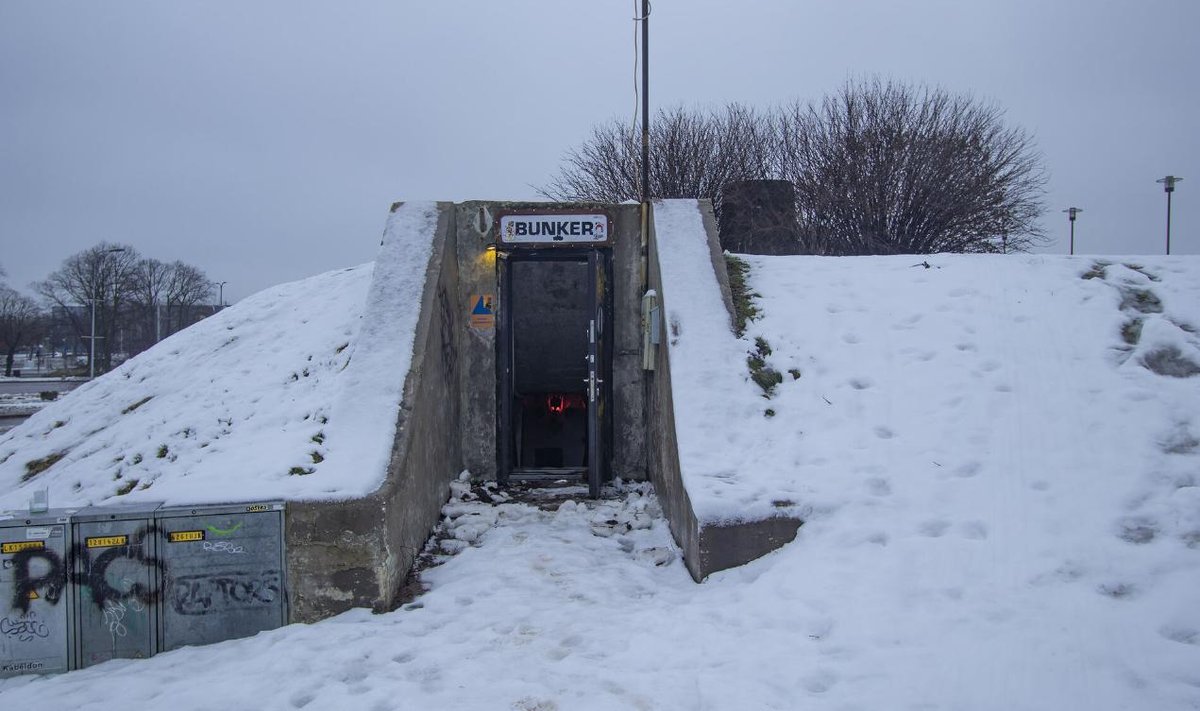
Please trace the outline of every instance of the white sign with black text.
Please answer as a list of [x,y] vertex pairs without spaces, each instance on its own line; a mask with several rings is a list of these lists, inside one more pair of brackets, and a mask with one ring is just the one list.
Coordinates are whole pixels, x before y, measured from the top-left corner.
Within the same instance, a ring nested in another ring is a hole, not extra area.
[[601,214],[514,214],[501,216],[499,237],[501,242],[507,244],[536,243],[564,244],[571,243],[604,243],[609,239],[608,216]]

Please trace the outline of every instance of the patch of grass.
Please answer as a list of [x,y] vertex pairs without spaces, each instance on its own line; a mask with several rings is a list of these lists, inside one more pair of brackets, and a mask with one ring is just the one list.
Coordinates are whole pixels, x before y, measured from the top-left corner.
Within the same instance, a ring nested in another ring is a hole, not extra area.
[[143,457],[141,453],[136,453],[133,457],[131,461],[132,465],[138,465],[143,461]]
[[42,458],[29,461],[25,464],[25,473],[21,479],[22,483],[26,482],[47,470],[66,456],[66,451],[60,451],[48,455]]
[[793,381],[799,379],[802,375],[801,371],[796,368],[789,368],[788,373],[793,377]]
[[1143,321],[1140,319],[1132,319],[1121,326],[1121,335],[1124,342],[1129,345],[1137,345],[1140,339],[1143,327]]
[[763,359],[756,355],[752,355],[747,358],[747,364],[750,370],[751,378],[764,392],[764,397],[769,398],[773,396],[775,387],[783,382],[782,374],[767,365]]
[[1162,303],[1158,296],[1151,291],[1143,289],[1130,288],[1122,290],[1122,301],[1119,307],[1123,310],[1133,310],[1142,313],[1160,313],[1164,310]]
[[748,322],[757,319],[761,314],[760,310],[754,305],[753,300],[761,295],[750,291],[747,278],[749,273],[749,265],[742,260],[731,255],[725,255],[726,264],[735,313],[735,333],[740,338],[744,333]]
[[764,359],[772,354],[772,349],[766,339],[760,336],[755,338],[756,352],[760,357]]
[[139,483],[137,479],[131,479],[116,490],[116,495],[121,496],[125,495],[131,492]]
[[776,411],[771,408],[767,408],[764,412],[764,416],[768,418],[772,418],[776,415]]
[[154,396],[148,396],[128,406],[121,411],[121,414],[128,414],[134,411],[151,400]]
[[57,421],[53,424],[52,429],[57,429],[62,427],[66,425],[66,421]]
[[54,401],[58,398],[59,394],[57,391],[40,391],[39,396],[40,400],[49,402]]
[[313,450],[310,454],[311,459],[314,464],[318,464],[324,461],[324,457],[319,451]]
[[165,443],[159,446],[156,454],[156,458],[163,459],[167,457],[169,452],[169,448]]
[[317,444],[321,444],[325,441],[325,437],[322,431],[317,433],[310,438],[312,442]]
[[1081,275],[1081,278],[1088,280],[1097,278],[1104,279],[1107,264],[1103,262],[1095,262],[1091,268],[1091,269]]
[[782,382],[782,375],[768,366],[756,371],[752,371],[751,376],[752,380],[764,391],[764,397],[769,398],[773,396],[775,387]]
[[288,474],[294,476],[303,476],[311,474],[315,472],[315,469],[311,467],[306,467],[294,466],[289,469]]

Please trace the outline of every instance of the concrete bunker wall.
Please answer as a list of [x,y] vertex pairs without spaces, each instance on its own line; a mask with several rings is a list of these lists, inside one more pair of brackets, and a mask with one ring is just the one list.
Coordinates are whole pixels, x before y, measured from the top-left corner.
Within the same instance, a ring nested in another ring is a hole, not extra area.
[[[456,205],[457,252],[460,271],[458,299],[464,310],[473,297],[484,295],[499,299],[497,260],[507,258],[497,247],[495,216],[500,212],[551,208],[564,211],[601,209],[613,215],[612,276],[614,330],[612,382],[613,410],[612,475],[623,479],[642,480],[647,478],[647,433],[645,425],[644,377],[641,365],[641,327],[640,208],[636,205],[606,205],[559,203],[527,203],[472,201]],[[495,479],[497,475],[497,397],[496,328],[459,328],[461,444],[464,465],[475,478]]]
[[381,612],[395,607],[402,583],[438,519],[441,507],[449,495],[449,483],[463,467],[458,430],[460,419],[460,362],[456,335],[463,330],[465,313],[459,294],[459,272],[455,246],[455,211],[451,203],[439,203],[437,227],[427,268],[409,373],[394,375],[405,379],[394,444],[385,481],[377,491],[364,498],[329,502],[297,502],[288,504],[286,533],[292,622],[306,622],[325,618],[355,607],[369,607]]
[[[668,334],[662,333],[655,361],[655,371],[649,383],[648,408],[651,436],[650,474],[674,538],[683,552],[685,563],[694,580],[701,582],[711,573],[744,564],[782,546],[794,539],[801,522],[793,518],[777,517],[732,524],[720,524],[698,520],[691,502],[681,472],[674,414]],[[699,204],[714,275],[731,323],[734,315],[734,305],[711,202],[703,200]],[[651,218],[648,255],[648,285],[658,293],[661,313],[666,313],[671,294],[663,292],[661,260]]]

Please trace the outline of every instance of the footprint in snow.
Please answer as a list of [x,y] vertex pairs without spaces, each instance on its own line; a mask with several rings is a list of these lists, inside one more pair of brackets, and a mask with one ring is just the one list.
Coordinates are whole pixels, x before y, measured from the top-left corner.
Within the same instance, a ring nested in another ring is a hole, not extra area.
[[936,538],[943,536],[949,527],[949,523],[947,521],[935,519],[921,523],[918,527],[918,531],[921,535],[929,537]]
[[889,481],[883,478],[872,478],[865,481],[869,492],[873,495],[878,496],[887,496],[891,494],[892,490]]
[[1159,634],[1166,639],[1175,642],[1183,644],[1200,646],[1200,630],[1191,627],[1167,625],[1159,629]]
[[807,691],[815,694],[824,693],[834,686],[838,681],[837,675],[827,670],[818,670],[802,678],[802,684]]
[[984,540],[988,538],[989,529],[985,523],[978,521],[972,521],[960,524],[960,531],[965,538],[973,540]]
[[954,472],[955,476],[962,478],[972,478],[979,474],[982,468],[982,464],[977,461],[969,461],[957,467]]

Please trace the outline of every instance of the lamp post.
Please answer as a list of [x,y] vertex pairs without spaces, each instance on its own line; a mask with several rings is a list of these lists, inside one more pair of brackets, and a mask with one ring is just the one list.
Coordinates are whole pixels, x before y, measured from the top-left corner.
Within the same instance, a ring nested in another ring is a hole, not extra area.
[[1170,255],[1170,238],[1171,216],[1171,196],[1175,189],[1175,184],[1184,178],[1168,175],[1161,179],[1155,181],[1163,184],[1167,199],[1166,247],[1166,254]]
[[223,281],[219,283],[219,309],[224,309],[223,289],[227,281]]
[[[89,367],[89,379],[94,379],[95,375],[95,345],[97,337],[96,334],[96,284],[93,285],[91,304],[91,333],[90,340]],[[105,250],[100,254],[108,254],[112,253],[125,252],[127,249],[118,247]]]
[[1078,213],[1082,212],[1082,209],[1075,207],[1070,207],[1062,211],[1068,214],[1070,226],[1070,241],[1069,254],[1074,255],[1074,225]]

